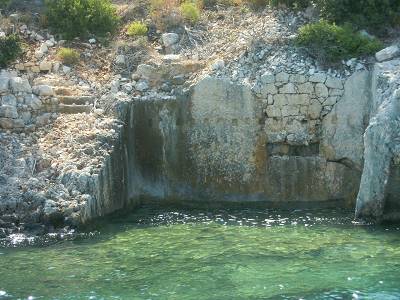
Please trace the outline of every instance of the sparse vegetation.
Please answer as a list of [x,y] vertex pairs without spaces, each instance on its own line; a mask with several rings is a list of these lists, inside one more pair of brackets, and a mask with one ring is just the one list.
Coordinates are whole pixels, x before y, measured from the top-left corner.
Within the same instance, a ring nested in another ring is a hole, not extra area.
[[180,10],[182,15],[185,20],[192,24],[194,24],[198,22],[200,18],[200,11],[198,7],[195,3],[187,2],[185,2],[180,5]]
[[162,30],[167,30],[175,27],[182,23],[182,18],[181,14],[179,10],[179,4],[178,0],[152,0],[151,5],[151,15],[152,19],[156,26],[158,28]]
[[119,19],[116,13],[116,9],[109,0],[47,0],[47,17],[49,26],[53,29],[54,32],[61,34],[64,38],[69,39],[77,37],[86,37],[89,33],[104,37],[108,32],[114,32],[118,24]]
[[147,34],[148,30],[147,26],[143,23],[138,21],[134,22],[133,22],[128,26],[127,33],[130,36],[144,36]]
[[0,67],[5,67],[10,63],[19,57],[22,53],[22,47],[21,42],[18,36],[16,35],[8,35],[10,36],[2,37],[0,39]]
[[354,57],[358,57],[373,54],[382,48],[382,43],[378,40],[374,38],[368,38],[356,32],[349,26],[340,26],[326,22],[328,21],[322,21],[312,24],[308,24],[300,28],[298,37],[297,38],[297,44],[307,48],[308,52],[322,63],[327,64],[336,63],[343,59],[348,59]]
[[76,50],[69,48],[60,48],[57,53],[58,58],[65,64],[68,65],[73,65],[79,62],[80,56],[80,55]]
[[0,9],[4,9],[7,8],[11,1],[12,0],[0,0]]

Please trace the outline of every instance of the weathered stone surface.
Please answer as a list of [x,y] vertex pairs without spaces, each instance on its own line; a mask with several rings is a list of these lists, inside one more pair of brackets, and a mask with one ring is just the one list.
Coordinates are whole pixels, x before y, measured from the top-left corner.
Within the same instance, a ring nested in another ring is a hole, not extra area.
[[297,93],[297,91],[296,86],[292,83],[291,82],[286,84],[278,90],[280,91],[278,92],[285,94],[285,93],[288,94],[293,94]]
[[34,86],[32,89],[33,93],[40,96],[50,96],[54,95],[54,92],[52,87],[47,85],[37,85],[39,86]]
[[314,89],[314,87],[312,83],[308,82],[301,84],[298,85],[298,91],[299,93],[312,94],[315,92]]
[[52,63],[48,61],[42,61],[39,66],[41,72],[42,71],[51,71],[52,69]]
[[260,77],[261,83],[265,84],[272,83],[276,82],[275,81],[275,75],[270,72],[266,72]]
[[18,119],[2,118],[0,116],[0,128],[6,129],[23,128],[24,126],[24,122],[22,119]]
[[17,106],[17,100],[15,96],[13,95],[8,95],[1,97],[1,104],[4,105],[15,106],[13,107]]
[[395,45],[392,45],[392,46],[386,48],[376,53],[375,58],[380,62],[392,59],[397,56],[400,55],[400,50],[399,46]]
[[31,87],[28,80],[24,78],[18,77],[12,77],[10,80],[10,86],[12,91],[15,92],[22,92],[31,93],[32,91]]
[[323,119],[322,134],[321,152],[328,160],[337,161],[341,161],[346,160],[356,168],[361,170],[363,159],[363,135],[366,127],[365,120],[369,113],[369,105],[371,101],[370,91],[370,86],[371,82],[369,73],[366,71],[361,71],[354,74],[346,81],[344,94],[341,100],[336,104],[331,112]]
[[170,47],[175,44],[179,41],[179,35],[175,33],[164,33],[161,38],[162,38],[163,45],[166,47]]
[[280,82],[284,82],[285,83],[289,82],[289,74],[284,72],[282,72],[277,74],[276,75],[276,81]]
[[30,94],[26,96],[25,95],[24,101],[25,105],[26,105],[32,108],[33,110],[37,110],[41,108],[42,107],[42,103],[40,99],[36,96],[36,95]]
[[334,77],[329,76],[326,81],[325,84],[328,88],[339,89],[343,89],[343,84],[341,79]]
[[316,73],[312,75],[311,75],[309,79],[310,82],[319,83],[323,83],[325,82],[327,77],[325,73]]
[[[399,192],[398,188],[393,190],[392,178],[397,175],[391,172],[396,168],[392,168],[392,163],[396,163],[396,155],[398,155],[400,148],[400,123],[399,119],[400,111],[400,60],[394,60],[376,64],[375,63],[373,75],[372,86],[373,103],[371,112],[372,116],[364,135],[364,165],[359,192],[357,198],[356,213],[356,217],[365,219],[399,221],[400,217],[399,195],[392,195]],[[386,207],[390,208],[388,211]]]
[[2,105],[1,107],[0,105],[0,117],[7,118],[11,118],[15,119],[19,117],[18,116],[17,110],[15,106],[6,105]]
[[9,77],[4,76],[0,76],[0,93],[4,93],[8,91],[9,85]]
[[273,83],[268,83],[270,84],[264,84],[261,88],[261,92],[262,96],[267,97],[269,95],[273,95],[277,94],[278,91],[276,87]]
[[306,82],[307,79],[306,76],[299,74],[291,74],[289,80],[290,82],[297,83],[302,83]]
[[317,83],[315,87],[315,93],[317,97],[325,98],[328,97],[329,93],[328,94],[328,89],[325,85],[321,83]]

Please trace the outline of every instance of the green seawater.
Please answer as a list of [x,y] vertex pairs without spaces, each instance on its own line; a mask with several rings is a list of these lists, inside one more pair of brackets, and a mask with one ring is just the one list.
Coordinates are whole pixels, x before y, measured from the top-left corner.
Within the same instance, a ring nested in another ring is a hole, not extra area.
[[192,209],[146,206],[126,216],[113,216],[91,228],[97,233],[80,236],[70,239],[21,248],[0,248],[0,299],[216,299],[400,299],[400,226],[363,226],[352,223],[352,212],[336,210],[309,211],[305,210],[285,211],[259,209]]

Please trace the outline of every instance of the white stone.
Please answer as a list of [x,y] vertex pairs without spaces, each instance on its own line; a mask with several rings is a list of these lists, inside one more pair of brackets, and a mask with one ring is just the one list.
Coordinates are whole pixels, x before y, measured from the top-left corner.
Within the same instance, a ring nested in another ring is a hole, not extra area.
[[216,70],[220,70],[224,68],[225,66],[224,60],[220,59],[217,60],[213,63],[211,67],[213,71],[214,70],[215,71]]
[[270,83],[268,84],[264,84],[261,88],[261,94],[263,97],[267,97],[269,95],[273,95],[277,94],[278,91],[274,84]]
[[91,44],[95,44],[96,43],[96,39],[92,38],[90,39],[89,40],[90,45]]
[[315,93],[317,97],[325,98],[328,97],[329,93],[328,95],[328,89],[325,85],[321,83],[317,83],[315,87]]
[[275,78],[274,74],[271,74],[273,73],[266,71],[268,72],[266,72],[262,75],[261,75],[260,79],[263,84],[273,83],[275,82]]
[[319,83],[324,83],[326,79],[326,77],[327,77],[325,73],[316,73],[312,75],[311,75],[309,79],[310,82]]
[[300,93],[309,94],[313,94],[314,92],[314,87],[312,83],[308,82],[298,85],[298,92]]
[[32,89],[34,94],[41,96],[50,96],[54,95],[54,92],[52,87],[48,85],[37,85],[39,86],[34,86]]
[[380,62],[387,60],[389,60],[399,55],[400,55],[400,50],[399,46],[395,45],[388,47],[376,53],[375,58]]
[[25,95],[24,101],[25,105],[29,106],[30,107],[34,110],[38,110],[42,107],[42,103],[40,99],[35,95],[31,94],[30,94],[26,96]]
[[115,59],[115,63],[118,65],[125,65],[126,61],[125,56],[123,55],[117,55]]
[[4,76],[0,76],[0,93],[6,93],[8,91],[9,85],[9,77]]
[[2,105],[1,107],[0,105],[0,117],[7,118],[11,118],[15,119],[19,117],[18,116],[17,110],[15,106],[6,105]]
[[306,82],[306,77],[304,75],[298,74],[291,74],[289,80],[290,82],[297,83],[302,83]]
[[284,72],[283,72],[276,74],[276,81],[281,82],[288,82],[289,80],[289,74]]
[[1,100],[2,100],[1,104],[3,105],[7,105],[16,107],[17,105],[17,100],[15,96],[13,95],[5,95],[7,96],[3,96]]
[[12,77],[10,80],[10,86],[12,91],[15,92],[22,92],[31,93],[32,91],[31,87],[28,80],[24,78],[18,77]]
[[39,65],[40,71],[50,71],[52,68],[52,63],[48,61],[42,61]]
[[136,85],[135,87],[136,89],[137,90],[141,92],[142,92],[148,89],[149,87],[148,83],[146,83],[148,82],[144,80],[140,80]]
[[63,73],[66,74],[70,73],[71,72],[71,68],[67,66],[63,66],[62,69]]
[[325,84],[328,88],[343,89],[343,83],[341,79],[329,76],[326,81]]
[[166,47],[170,47],[175,44],[179,41],[179,35],[175,33],[164,33],[161,38],[162,38],[163,45]]
[[279,89],[279,92],[282,93],[292,94],[297,93],[297,91],[296,87],[293,83],[289,83],[285,85]]

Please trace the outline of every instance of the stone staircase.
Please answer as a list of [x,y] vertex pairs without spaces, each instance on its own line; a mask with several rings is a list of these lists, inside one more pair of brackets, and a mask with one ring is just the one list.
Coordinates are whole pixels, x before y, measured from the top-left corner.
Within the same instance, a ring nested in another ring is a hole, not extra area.
[[58,104],[56,108],[58,113],[67,114],[90,113],[94,107],[95,97],[86,94],[89,92],[83,90],[77,85],[72,82],[57,78],[51,77],[53,78],[46,78],[42,80],[38,80],[35,84],[46,84],[52,87],[54,92],[54,97],[58,99]]

